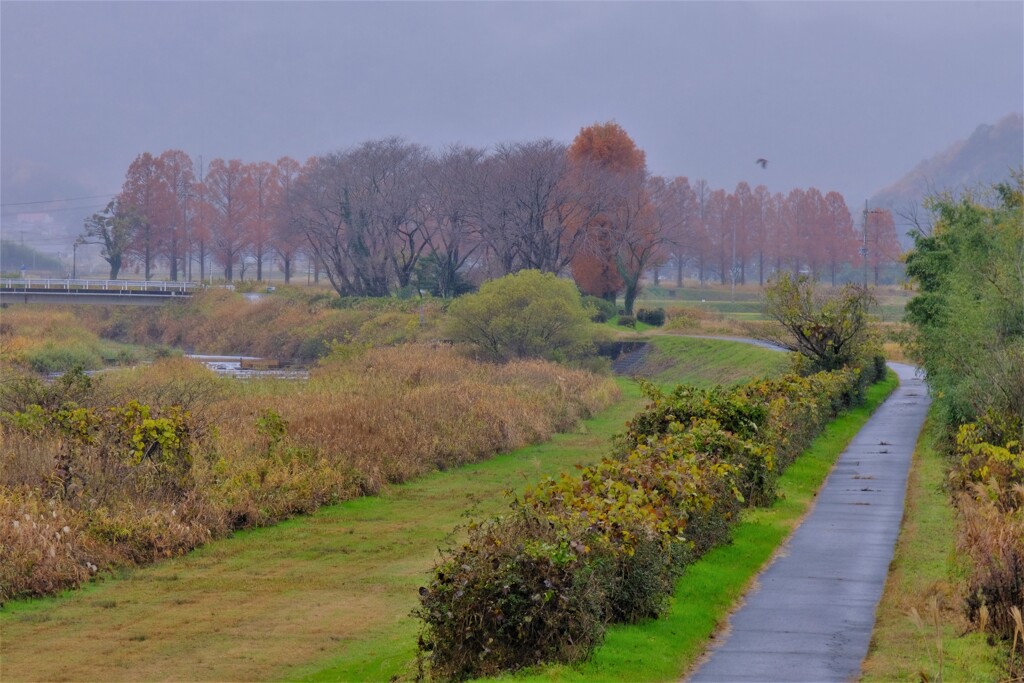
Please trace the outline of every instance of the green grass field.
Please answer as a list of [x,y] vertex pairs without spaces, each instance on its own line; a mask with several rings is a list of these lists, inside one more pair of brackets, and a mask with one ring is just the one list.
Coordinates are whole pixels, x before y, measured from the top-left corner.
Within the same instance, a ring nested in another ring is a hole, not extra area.
[[[636,304],[636,308],[668,308],[679,307],[697,308],[722,314],[728,318],[743,321],[765,320],[762,289],[755,285],[737,285],[734,292],[729,285],[720,285],[700,287],[687,286],[678,289],[672,286],[648,287],[643,290]],[[876,297],[878,304],[873,311],[882,321],[895,322],[902,319],[905,305],[915,292],[897,286],[871,287],[872,294]]]
[[[240,533],[182,557],[111,577],[60,597],[10,603],[0,610],[2,680],[150,680],[171,678],[194,680],[385,680],[394,675],[411,673],[417,626],[410,613],[440,547],[451,540],[453,530],[468,518],[493,514],[506,506],[505,492],[597,460],[607,452],[609,439],[644,402],[634,382],[622,379],[623,399],[572,433],[474,465],[430,475],[404,485],[388,487],[382,495],[349,502],[271,527]],[[687,381],[700,384],[750,379],[780,365],[781,354],[733,342],[677,339],[673,351],[682,357],[675,371],[667,368],[657,380],[666,384]],[[683,357],[709,356],[697,366]]]

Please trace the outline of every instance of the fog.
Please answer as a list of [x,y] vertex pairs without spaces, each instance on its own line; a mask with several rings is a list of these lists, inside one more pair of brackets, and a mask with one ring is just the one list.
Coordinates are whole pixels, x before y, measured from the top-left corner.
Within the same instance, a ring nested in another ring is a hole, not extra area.
[[766,185],[772,192],[812,186],[841,192],[852,207],[972,130],[1024,107],[1024,4],[1018,2],[492,3],[117,3],[3,2],[0,6],[0,189],[3,236],[53,252],[71,247],[67,235],[80,232],[82,219],[119,191],[127,167],[138,154],[176,148],[196,157],[273,161],[284,154],[300,159],[394,134],[436,149],[454,143],[479,146],[549,137],[569,143],[582,126],[615,119],[636,140],[654,174],[706,179],[713,187],[733,188],[739,181]]

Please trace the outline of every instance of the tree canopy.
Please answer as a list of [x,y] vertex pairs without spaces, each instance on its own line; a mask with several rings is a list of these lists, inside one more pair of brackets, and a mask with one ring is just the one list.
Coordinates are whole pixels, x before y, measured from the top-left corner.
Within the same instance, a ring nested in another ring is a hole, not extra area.
[[988,412],[1024,416],[1024,212],[1022,208],[1022,179],[1019,174],[1012,182],[995,187],[994,206],[986,206],[978,196],[968,196],[957,201],[943,196],[932,202],[938,218],[930,235],[916,234],[914,249],[907,255],[907,274],[918,286],[919,294],[908,303],[906,318],[915,328],[916,353],[920,356],[939,405],[950,423],[957,424],[974,420]]
[[804,275],[794,277],[787,273],[781,273],[765,290],[766,313],[781,326],[785,333],[771,338],[775,343],[803,355],[811,362],[810,371],[833,370],[861,363],[870,344],[868,310],[874,301],[864,289],[849,284],[837,292],[827,294],[818,289],[812,279]]

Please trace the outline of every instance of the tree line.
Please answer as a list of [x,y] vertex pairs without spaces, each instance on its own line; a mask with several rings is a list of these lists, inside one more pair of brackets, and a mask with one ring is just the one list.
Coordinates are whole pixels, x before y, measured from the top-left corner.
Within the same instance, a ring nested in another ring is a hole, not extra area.
[[795,189],[784,195],[742,182],[732,192],[711,188],[706,181],[659,177],[648,172],[645,154],[617,123],[589,125],[568,145],[549,139],[498,145],[488,150],[456,145],[437,152],[397,137],[368,141],[351,148],[310,158],[304,164],[285,156],[274,163],[213,159],[205,168],[180,150],[140,154],[130,165],[121,191],[103,211],[87,219],[83,241],[100,244],[113,279],[129,261],[149,280],[158,264],[167,267],[171,279],[191,277],[194,264],[205,279],[209,263],[229,281],[250,272],[261,281],[266,267],[275,266],[290,282],[299,257],[309,260],[341,296],[386,296],[401,291],[427,291],[451,298],[482,281],[528,269],[573,276],[583,292],[610,299],[622,295],[630,310],[645,272],[669,265],[679,286],[685,274],[706,281],[764,282],[771,273],[784,270],[837,280],[844,265],[857,265],[864,245],[877,283],[879,269],[899,256],[892,214],[882,210],[866,213],[867,241],[857,234],[849,208],[840,193]]

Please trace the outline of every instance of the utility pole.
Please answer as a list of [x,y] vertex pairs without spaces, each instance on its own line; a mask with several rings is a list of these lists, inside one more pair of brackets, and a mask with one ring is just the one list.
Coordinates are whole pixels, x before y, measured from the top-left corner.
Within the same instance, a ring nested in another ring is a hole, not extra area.
[[862,227],[863,237],[863,245],[860,250],[863,261],[863,287],[866,293],[868,285],[868,258],[868,217],[869,213],[868,208],[868,200],[865,200],[864,214]]
[[731,272],[731,291],[730,302],[735,303],[735,289],[736,267],[736,223],[734,219],[732,227],[732,249]]

